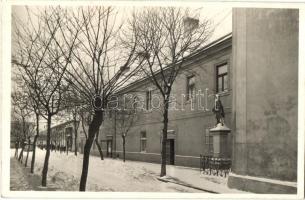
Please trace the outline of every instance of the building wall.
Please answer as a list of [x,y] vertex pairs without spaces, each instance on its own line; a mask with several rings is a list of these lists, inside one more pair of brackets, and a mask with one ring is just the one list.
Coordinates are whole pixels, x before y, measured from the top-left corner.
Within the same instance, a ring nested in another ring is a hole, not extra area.
[[[298,10],[280,9],[252,9],[234,9],[233,14],[233,61],[234,69],[233,94],[234,98],[233,103],[233,111],[234,115],[233,122],[236,126],[234,131],[233,152],[233,161],[232,172],[238,175],[269,178],[271,179],[287,181],[297,181],[297,136],[298,90]],[[231,186],[247,190],[256,190],[253,192],[267,193],[280,192],[272,187],[261,187],[257,183],[255,187],[249,187],[242,181],[234,182],[234,177],[229,177],[229,186],[231,178]]]
[[[216,66],[224,63],[228,63],[228,81],[229,89],[220,94],[226,115],[226,126],[231,127],[232,82],[232,78],[233,69],[231,61],[232,43],[232,37],[229,35],[210,47],[188,60],[183,68],[180,75],[177,77],[172,89],[172,97],[176,97],[177,103],[171,105],[172,108],[169,113],[169,121],[168,130],[172,132],[174,131],[174,135],[167,135],[174,140],[175,152],[175,165],[199,167],[199,160],[200,154],[209,155],[212,147],[206,139],[206,131],[213,127],[216,123],[215,116],[211,111],[214,104],[214,96],[216,89]],[[126,159],[160,163],[161,141],[161,133],[163,126],[162,119],[162,107],[151,110],[145,110],[138,109],[134,122],[130,128],[126,138]],[[107,157],[107,140],[112,140],[111,146],[112,152],[109,157],[118,157],[122,158],[122,130],[119,126],[119,113],[105,111],[105,119],[99,131],[99,141],[103,151],[104,157]],[[143,107],[145,108],[146,97],[145,94],[148,89],[152,91],[152,95],[156,97],[159,93],[155,86],[146,80],[131,85],[124,89],[120,94],[133,94],[142,98]],[[195,75],[195,88],[197,96],[191,101],[186,101],[185,97],[186,93],[187,77],[191,75]],[[82,126],[81,121],[78,128],[78,152],[83,153],[86,138]],[[72,122],[68,122],[52,128],[53,138],[68,127],[74,128]],[[140,151],[140,135],[142,131],[146,132],[147,141],[145,153]],[[90,153],[99,157],[99,152],[94,142]],[[206,98],[198,95],[199,91],[205,95],[206,88],[209,96]],[[159,103],[153,100],[154,108]],[[74,133],[72,138],[73,143],[72,147],[74,150]],[[84,125],[86,133],[88,130],[88,126]],[[232,135],[228,134],[230,144]],[[66,144],[65,137],[63,144]],[[230,153],[232,148],[229,148]]]
[[[177,98],[177,105],[171,104],[177,109],[169,111],[169,125],[168,130],[174,130],[175,134],[173,137],[175,140],[175,164],[187,166],[199,167],[199,158],[200,154],[209,154],[209,145],[206,144],[205,137],[206,129],[212,128],[216,124],[215,116],[211,111],[214,100],[214,96],[208,96],[208,111],[198,109],[199,101],[196,97],[193,103],[195,109],[191,110],[192,102],[183,102],[181,94],[186,94],[187,75],[195,74],[195,83],[196,91],[201,90],[203,93],[207,87],[209,89],[208,94],[215,94],[216,82],[216,66],[225,62],[229,64],[229,90],[221,94],[221,100],[225,108],[226,116],[226,123],[229,128],[231,124],[232,85],[231,80],[232,75],[231,52],[231,37],[228,37],[226,40],[191,59],[184,68],[182,72],[177,78],[173,86],[172,95]],[[134,122],[127,135],[126,142],[126,159],[160,163],[161,141],[161,133],[163,126],[162,119],[162,112],[157,109],[150,111],[137,111],[137,120]],[[116,150],[119,157],[122,157],[122,139],[120,130],[118,128],[114,129],[115,125],[115,118],[113,113],[111,118],[107,117],[101,129],[101,139],[106,141],[106,136],[112,135],[116,135]],[[158,90],[149,82],[144,81],[125,89],[122,93],[129,93],[141,95],[145,98],[145,92],[149,89],[153,90],[153,95],[158,94]],[[145,130],[147,138],[147,147],[146,152],[140,152],[140,132]],[[229,134],[229,142],[231,142],[231,134]],[[115,147],[112,148],[115,152]]]

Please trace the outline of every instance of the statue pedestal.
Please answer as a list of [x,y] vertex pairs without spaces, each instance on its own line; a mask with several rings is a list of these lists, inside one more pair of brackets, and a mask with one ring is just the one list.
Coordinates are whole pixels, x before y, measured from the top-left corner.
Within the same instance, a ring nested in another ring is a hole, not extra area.
[[228,158],[230,157],[229,147],[228,140],[228,133],[232,132],[231,131],[231,129],[230,129],[224,125],[218,124],[217,125],[215,128],[210,129],[210,132],[213,136],[213,157]]

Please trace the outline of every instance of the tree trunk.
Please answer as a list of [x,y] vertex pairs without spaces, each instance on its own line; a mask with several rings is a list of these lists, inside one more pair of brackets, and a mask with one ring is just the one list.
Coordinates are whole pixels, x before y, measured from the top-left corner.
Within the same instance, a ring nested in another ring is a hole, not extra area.
[[169,102],[168,98],[165,98],[164,101],[164,105],[163,122],[163,128],[162,141],[161,158],[161,170],[160,177],[165,176],[166,174],[166,146],[167,138],[168,120],[168,112]]
[[89,126],[88,135],[87,139],[86,140],[84,148],[83,163],[82,172],[80,181],[80,185],[79,190],[81,191],[85,191],[86,189],[86,185],[88,172],[90,153],[91,149],[95,136],[98,131],[100,126],[101,126],[103,119],[103,111],[95,111],[93,118]]
[[15,147],[15,158],[19,158],[18,157],[19,143],[20,142],[16,142]]
[[34,173],[35,160],[36,150],[36,145],[37,141],[39,132],[38,130],[38,133],[35,135],[33,143],[33,150],[31,163],[31,167],[30,172],[33,173]]
[[96,145],[97,145],[100,156],[101,160],[104,160],[104,158],[102,150],[97,138],[95,140]]
[[22,163],[23,157],[23,153],[25,145],[23,140],[21,146],[21,151],[19,155],[18,160],[19,161]]
[[28,158],[30,149],[30,144],[31,146],[30,141],[30,136],[28,139],[28,146],[26,159],[25,163],[25,167],[27,167]]
[[126,137],[124,136],[122,136],[123,142],[123,162],[125,162],[125,154],[126,150],[125,149]]
[[50,153],[50,143],[51,127],[51,116],[49,113],[47,120],[47,136],[46,153],[44,163],[43,169],[42,172],[42,186],[46,187],[47,185],[47,176],[48,168]]
[[26,135],[25,124],[25,118],[26,117],[22,116],[22,127],[23,137],[21,147],[22,148],[18,159],[22,164],[23,157],[23,154],[25,146]]
[[96,145],[97,145],[98,149],[101,159],[102,160],[104,160],[103,152],[101,147],[98,141],[99,136],[99,132],[96,133],[95,141]]
[[30,172],[33,173],[34,173],[35,158],[36,150],[36,146],[37,140],[39,136],[39,116],[40,115],[36,114],[36,134],[34,138],[33,145],[33,150],[31,163],[31,167]]
[[76,127],[74,127],[75,131],[75,135],[74,142],[75,142],[74,149],[75,147],[74,152],[75,156],[77,156],[77,151],[78,147],[77,142],[77,131]]
[[60,134],[59,150],[61,154],[62,152],[62,134]]
[[68,156],[68,138],[66,134],[66,153]]

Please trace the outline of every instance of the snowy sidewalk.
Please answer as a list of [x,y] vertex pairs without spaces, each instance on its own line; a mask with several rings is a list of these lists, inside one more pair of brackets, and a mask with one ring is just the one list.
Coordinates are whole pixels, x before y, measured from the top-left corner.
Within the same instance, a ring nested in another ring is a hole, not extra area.
[[50,186],[45,188],[41,186],[41,176],[39,176],[35,174],[30,174],[30,170],[29,167],[25,168],[24,165],[19,162],[15,157],[11,157],[10,162],[11,167],[10,174],[10,190],[15,191],[52,191],[56,190],[56,187],[52,187],[52,185],[48,185]]
[[[103,191],[126,192],[189,192],[202,193],[206,192],[221,193],[242,193],[241,191],[230,189],[226,186],[227,179],[221,177],[211,176],[200,174],[199,169],[177,166],[167,166],[167,177],[163,177],[161,182],[159,175],[160,171],[160,164],[134,161],[127,160],[125,163],[121,160],[117,159],[106,158],[102,161],[98,156],[90,156],[89,170],[87,182],[87,191]],[[68,156],[64,153],[52,151],[50,157],[48,175],[48,185],[51,184],[56,185],[61,191],[78,191],[79,185],[79,178],[81,174],[82,166],[82,154],[76,156],[70,151]],[[43,165],[45,155],[45,151],[37,149],[36,164],[35,173],[40,177]]]
[[[148,171],[142,164],[129,161],[125,163],[120,160],[108,159],[101,161],[99,157],[91,156],[90,159],[89,170],[87,182],[87,191],[104,192],[102,191],[115,192],[185,192],[198,193],[202,191],[172,183],[168,183],[160,182],[153,173]],[[53,151],[50,156],[49,165],[47,187],[57,191],[78,191],[79,187],[79,182],[82,166],[82,155],[74,156],[73,153],[66,154]],[[40,187],[41,175],[45,155],[45,151],[38,149],[37,148],[34,180],[31,184],[29,176],[34,176],[29,174],[29,169],[20,164],[13,156],[13,150],[11,154],[11,162],[13,163],[11,166],[11,189],[20,191],[29,190],[49,190]],[[20,185],[17,181],[21,179],[24,179]],[[31,153],[29,157],[31,158]]]
[[201,173],[200,172],[199,168],[193,168],[178,166],[167,166],[167,176],[159,178],[160,181],[162,181],[174,183],[204,191],[211,193],[246,193],[248,192],[241,191],[234,189],[230,189],[227,185],[228,177],[225,178],[225,177],[209,175]]

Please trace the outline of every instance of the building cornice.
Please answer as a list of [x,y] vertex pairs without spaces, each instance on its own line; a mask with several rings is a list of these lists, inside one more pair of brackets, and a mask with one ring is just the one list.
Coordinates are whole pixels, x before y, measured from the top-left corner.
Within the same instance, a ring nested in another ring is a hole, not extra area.
[[[185,62],[183,67],[184,69],[190,67],[195,63],[203,60],[208,59],[216,54],[220,51],[222,51],[228,48],[231,48],[232,44],[232,33],[229,33],[210,43],[206,45],[195,53],[191,54],[186,57],[184,62]],[[136,88],[138,88],[145,84],[150,83],[150,80],[146,77],[133,81],[132,83],[131,83],[123,87],[116,92],[118,94],[124,94],[129,92]],[[165,70],[171,69],[169,65]],[[157,75],[161,72],[156,71],[156,75]]]

